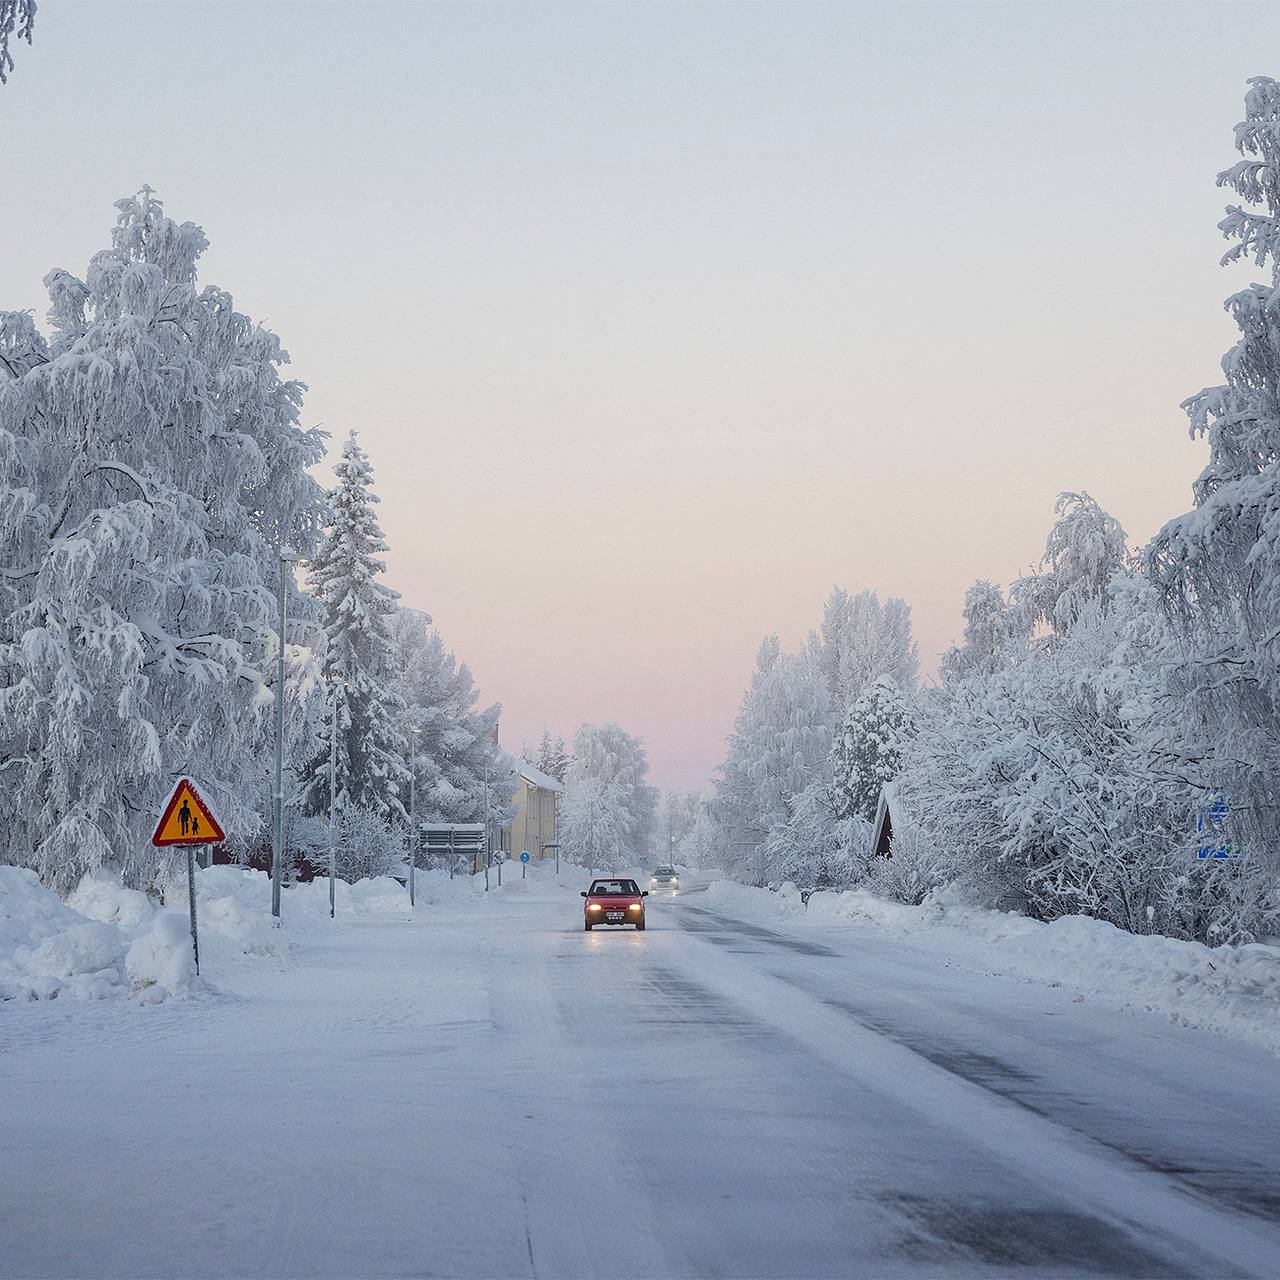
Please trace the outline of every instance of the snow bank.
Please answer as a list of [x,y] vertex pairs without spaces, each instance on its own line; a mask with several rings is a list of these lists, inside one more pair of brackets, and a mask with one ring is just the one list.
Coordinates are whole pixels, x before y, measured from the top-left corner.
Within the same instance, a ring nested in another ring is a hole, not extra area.
[[973,906],[954,888],[940,890],[918,907],[885,901],[864,890],[815,892],[803,907],[793,885],[776,892],[717,881],[707,893],[711,904],[731,915],[824,928],[871,927],[960,968],[1070,988],[1078,995],[1116,1007],[1159,1013],[1180,1024],[1240,1036],[1280,1053],[1280,947],[1258,944],[1217,947],[1155,935],[1133,935],[1092,917],[1066,916],[1049,923]]
[[65,998],[94,999],[134,995],[150,1002],[196,989],[188,926],[184,914],[157,910],[144,896],[101,879],[86,879],[67,905],[42,885],[32,871],[0,865],[0,1000]]
[[777,919],[781,917],[798,917],[804,914],[805,908],[799,890],[788,880],[777,890],[746,886],[727,879],[716,879],[710,884],[707,891],[707,900],[716,908],[742,918]]

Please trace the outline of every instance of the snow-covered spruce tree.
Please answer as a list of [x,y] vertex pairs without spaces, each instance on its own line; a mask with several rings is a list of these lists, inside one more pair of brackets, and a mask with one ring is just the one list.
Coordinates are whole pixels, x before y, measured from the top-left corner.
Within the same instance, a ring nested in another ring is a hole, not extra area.
[[563,737],[558,736],[553,742],[549,730],[544,729],[537,751],[527,758],[541,771],[563,783],[565,781],[570,761]]
[[657,792],[648,782],[648,761],[642,743],[614,722],[600,726],[583,725],[575,736],[572,761],[566,775],[565,794],[562,806],[563,838],[571,857],[580,862],[591,848],[583,821],[587,816],[603,830],[612,829],[604,820],[619,805],[622,814],[618,836],[617,857],[632,866],[644,863],[651,850],[655,834]]
[[[385,571],[385,543],[373,507],[379,500],[372,490],[373,470],[353,431],[344,443],[341,460],[335,468],[338,483],[330,495],[329,526],[309,572],[309,584],[320,606],[325,638],[323,673],[330,708],[326,736],[336,735],[336,789],[339,808],[353,806],[387,822],[404,820],[409,779],[406,745],[401,726],[405,712],[404,701],[393,689],[395,663],[390,621],[398,595],[378,579]],[[329,740],[302,772],[306,810],[312,813],[326,813],[329,805],[331,744]]]
[[1180,681],[1215,750],[1207,778],[1210,787],[1227,795],[1238,840],[1253,873],[1273,883],[1280,863],[1280,84],[1267,76],[1250,79],[1243,121],[1235,128],[1235,143],[1243,158],[1217,176],[1218,185],[1231,188],[1244,203],[1229,206],[1219,228],[1232,245],[1222,259],[1224,265],[1248,260],[1270,272],[1266,283],[1255,283],[1227,298],[1226,305],[1240,331],[1240,339],[1222,359],[1225,383],[1199,391],[1185,402],[1192,435],[1207,437],[1209,460],[1194,486],[1195,509],[1167,523],[1148,549],[1149,566],[1184,645]]
[[874,820],[882,786],[899,774],[903,749],[912,725],[910,710],[892,677],[885,675],[875,679],[849,709],[832,748],[832,779],[831,790],[834,815],[841,820],[859,816],[869,823]]
[[236,310],[226,292],[196,285],[196,264],[207,243],[199,226],[171,221],[152,191],[119,202],[111,248],[94,255],[84,282],[59,269],[47,274],[53,336],[46,342],[25,314],[0,314],[0,810],[0,859],[32,867],[46,882],[65,890],[89,869],[115,867],[134,885],[151,879],[157,867],[149,839],[158,808],[180,773],[200,778],[231,836],[242,836],[258,824],[259,791],[270,753],[270,669],[276,646],[275,549],[283,540],[307,549],[322,511],[322,493],[305,472],[322,454],[322,436],[297,425],[302,386],[279,379],[286,356],[276,337]]
[[[494,743],[501,710],[499,703],[479,709],[476,685],[467,665],[459,663],[424,613],[402,607],[389,616],[395,686],[405,705],[401,725],[404,740],[417,728],[416,762],[417,770],[416,805],[420,822],[477,822],[483,820],[486,761],[488,766],[491,821],[499,825],[510,819],[510,798],[515,792],[515,762]],[[407,792],[400,795],[407,807]]]

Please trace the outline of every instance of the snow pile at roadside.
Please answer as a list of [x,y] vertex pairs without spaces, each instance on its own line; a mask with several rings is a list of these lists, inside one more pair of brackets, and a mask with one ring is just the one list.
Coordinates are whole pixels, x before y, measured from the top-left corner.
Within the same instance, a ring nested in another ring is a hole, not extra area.
[[131,995],[148,1002],[194,991],[196,985],[187,920],[181,913],[158,911],[143,896],[103,881],[80,887],[69,906],[42,885],[32,871],[0,865],[0,999],[97,999]]
[[754,918],[775,919],[782,917],[799,917],[804,915],[805,907],[799,891],[792,882],[786,881],[776,890],[746,886],[727,879],[716,879],[709,885],[706,896],[710,905],[744,919]]
[[864,890],[814,892],[803,908],[792,885],[776,892],[717,881],[707,895],[716,908],[738,916],[825,928],[872,927],[961,969],[1066,987],[1077,995],[1121,1008],[1159,1013],[1182,1025],[1237,1035],[1280,1053],[1280,948],[1259,944],[1217,947],[1155,935],[1133,935],[1092,917],[1066,916],[1049,923],[971,905],[955,888],[940,890],[919,907],[885,901]]

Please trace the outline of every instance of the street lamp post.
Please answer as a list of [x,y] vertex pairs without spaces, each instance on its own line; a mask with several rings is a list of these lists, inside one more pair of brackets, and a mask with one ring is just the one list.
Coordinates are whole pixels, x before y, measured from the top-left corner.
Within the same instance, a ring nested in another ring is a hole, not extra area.
[[278,608],[278,644],[276,680],[274,786],[273,797],[272,868],[272,915],[278,922],[281,915],[281,896],[283,848],[283,775],[284,737],[285,665],[285,634],[287,618],[287,595],[286,588],[288,567],[301,561],[301,557],[289,546],[281,546],[278,552],[279,568],[277,602]]
[[484,816],[483,820],[484,832],[483,844],[484,848],[485,883],[485,892],[489,891],[490,870],[489,809],[489,753],[486,747],[484,774]]
[[410,844],[409,875],[408,881],[411,909],[415,904],[415,874],[418,831],[416,819],[416,754],[420,728],[416,726],[411,729],[411,767]]

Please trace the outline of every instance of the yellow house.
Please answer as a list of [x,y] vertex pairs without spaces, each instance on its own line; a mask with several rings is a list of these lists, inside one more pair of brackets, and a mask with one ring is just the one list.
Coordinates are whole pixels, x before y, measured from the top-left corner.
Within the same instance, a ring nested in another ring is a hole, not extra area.
[[558,841],[558,802],[564,786],[556,779],[521,760],[517,764],[518,785],[512,801],[517,809],[506,834],[510,856],[517,859],[521,850],[528,850],[532,862],[546,857],[554,859],[555,850],[545,848]]

